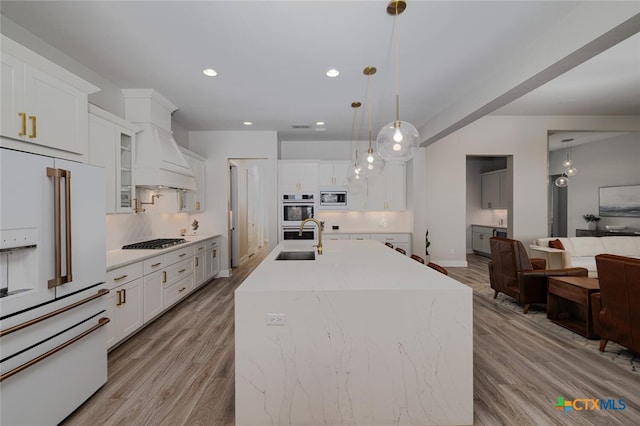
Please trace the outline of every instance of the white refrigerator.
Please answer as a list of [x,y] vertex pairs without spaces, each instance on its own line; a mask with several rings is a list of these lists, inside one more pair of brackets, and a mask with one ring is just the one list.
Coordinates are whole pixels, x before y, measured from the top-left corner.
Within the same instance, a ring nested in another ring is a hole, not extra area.
[[106,315],[105,254],[104,171],[100,168],[80,163],[0,148],[0,300],[0,424],[15,425],[57,424],[71,413],[105,383],[107,378]]

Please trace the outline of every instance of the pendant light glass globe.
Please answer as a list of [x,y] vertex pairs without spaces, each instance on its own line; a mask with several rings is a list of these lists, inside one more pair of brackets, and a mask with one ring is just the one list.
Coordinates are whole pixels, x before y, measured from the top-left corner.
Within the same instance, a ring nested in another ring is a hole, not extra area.
[[377,150],[383,160],[400,164],[410,160],[413,156],[415,151],[419,144],[419,135],[417,129],[410,123],[398,120],[385,125],[380,131],[377,137]]
[[377,151],[371,149],[368,153],[367,160],[363,165],[363,171],[367,178],[377,176],[381,174],[384,170],[385,166],[385,162]]
[[576,175],[577,173],[577,169],[574,167],[569,167],[565,169],[565,174],[572,177]]
[[567,159],[563,161],[562,164],[563,167],[568,168],[572,166],[572,161],[569,159]]
[[567,177],[563,175],[562,175],[555,180],[555,185],[558,187],[564,187],[568,186],[569,181]]
[[350,186],[354,182],[354,184],[358,184],[362,182],[366,179],[365,173],[363,172],[363,168],[359,162],[355,162],[349,167],[347,179]]

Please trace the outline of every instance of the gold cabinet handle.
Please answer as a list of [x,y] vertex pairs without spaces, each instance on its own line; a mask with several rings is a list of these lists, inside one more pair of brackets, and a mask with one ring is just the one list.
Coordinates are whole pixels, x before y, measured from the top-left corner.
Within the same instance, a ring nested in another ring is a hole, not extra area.
[[200,202],[198,201],[196,201],[195,206],[196,206],[195,208],[198,212],[200,209]]
[[122,297],[121,290],[118,290],[117,293],[118,300],[116,304],[116,306],[118,306],[122,305]]
[[115,280],[113,281],[119,281],[128,277],[128,275],[126,274],[121,276],[113,279]]
[[203,250],[205,248],[203,247],[199,247],[198,250],[199,251]]
[[195,267],[198,267],[199,266],[198,257],[195,257]]
[[216,258],[217,256],[217,250],[215,249],[213,250],[212,251],[212,258]]
[[126,289],[124,289],[122,290],[123,296],[123,302],[121,303],[126,304]]
[[182,253],[184,254],[180,254],[179,257],[183,257],[186,256],[186,253]]
[[151,267],[156,267],[161,265],[163,263],[159,262],[158,263],[152,264]]
[[18,113],[18,114],[21,119],[21,130],[18,135],[20,136],[24,136],[27,134],[26,131],[26,113],[22,112]]
[[183,288],[179,289],[179,292],[181,292],[185,290],[187,288],[185,287],[181,287]]
[[167,279],[167,275],[166,271],[163,271],[162,274],[162,282],[165,283],[166,283]]
[[186,271],[186,268],[184,268],[180,270],[179,269],[178,273],[182,273]]
[[32,139],[37,137],[36,129],[37,127],[36,120],[36,116],[29,116],[29,118],[31,121],[31,133],[28,138],[32,138]]

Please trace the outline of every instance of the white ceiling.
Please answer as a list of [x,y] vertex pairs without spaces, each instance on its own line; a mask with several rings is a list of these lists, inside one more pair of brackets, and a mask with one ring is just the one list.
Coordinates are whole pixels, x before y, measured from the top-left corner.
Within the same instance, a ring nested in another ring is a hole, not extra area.
[[[281,140],[348,140],[353,138],[353,100],[365,101],[367,81],[361,70],[371,64],[379,69],[371,79],[372,132],[394,118],[394,18],[386,14],[386,1],[162,1],[114,2],[1,1],[1,14],[121,88],[154,88],[180,107],[173,118],[186,130],[247,130],[242,121],[253,121],[252,130],[276,130]],[[422,130],[434,123],[449,109],[462,104],[491,80],[503,76],[510,59],[526,54],[531,42],[562,27],[587,2],[543,1],[412,1],[408,1],[407,11],[399,17],[400,116]],[[603,53],[613,42],[608,38],[582,57],[597,56],[545,85],[548,79],[539,78],[533,86],[542,86],[510,104],[503,106],[532,87],[532,82],[516,81],[510,94],[498,91],[486,102],[440,127],[450,131],[479,115],[495,111],[504,114],[640,114],[640,36],[636,35]],[[640,29],[640,1],[632,30],[627,29],[624,38]],[[332,66],[342,71],[339,77],[331,80],[323,74]],[[218,77],[206,78],[201,71],[208,66],[217,69]],[[324,132],[314,131],[315,121],[325,121]],[[574,29],[565,29],[567,41],[573,38]],[[311,129],[292,129],[293,125],[309,125]]]

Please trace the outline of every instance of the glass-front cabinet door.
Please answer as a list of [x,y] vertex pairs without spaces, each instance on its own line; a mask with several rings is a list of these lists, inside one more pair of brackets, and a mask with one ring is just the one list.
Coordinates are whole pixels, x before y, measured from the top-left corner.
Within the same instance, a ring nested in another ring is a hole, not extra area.
[[117,178],[117,190],[118,192],[116,200],[117,204],[117,212],[122,213],[128,213],[132,212],[133,206],[133,200],[135,192],[134,169],[135,162],[134,155],[135,151],[134,146],[135,135],[123,129],[119,129],[119,164]]

